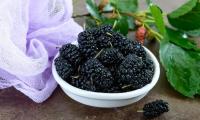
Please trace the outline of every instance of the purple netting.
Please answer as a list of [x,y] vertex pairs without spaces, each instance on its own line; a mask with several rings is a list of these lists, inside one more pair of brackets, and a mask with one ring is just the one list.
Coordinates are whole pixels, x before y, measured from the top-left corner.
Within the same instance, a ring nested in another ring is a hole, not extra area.
[[61,45],[65,43],[76,41],[77,35],[83,29],[76,23],[75,23],[71,17],[72,15],[72,0],[13,0],[2,0],[0,6],[0,68],[0,89],[8,88],[12,86],[26,95],[31,98],[34,102],[40,103],[47,99],[55,89],[57,85],[52,76],[51,71],[51,65],[52,59],[57,52],[58,51],[56,47]]

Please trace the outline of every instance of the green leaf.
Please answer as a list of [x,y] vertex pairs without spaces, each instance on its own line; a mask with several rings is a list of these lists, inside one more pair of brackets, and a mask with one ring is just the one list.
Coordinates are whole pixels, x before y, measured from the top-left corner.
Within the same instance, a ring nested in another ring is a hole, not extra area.
[[134,20],[133,17],[129,17],[127,18],[129,29],[134,30],[135,28]]
[[164,37],[167,41],[167,36],[164,22],[163,17],[161,11],[161,10],[158,6],[151,4],[150,6],[150,10],[153,17],[154,17],[156,26],[159,31]]
[[96,19],[100,20],[101,18],[98,8],[98,7],[94,1],[95,0],[86,0],[86,7],[89,13]]
[[137,10],[138,6],[138,1],[136,0],[110,0],[111,5],[117,9],[121,12],[135,12]]
[[118,31],[124,35],[127,35],[128,33],[128,28],[129,28],[128,24],[127,17],[120,17],[117,21],[117,23],[114,29],[114,30]]
[[169,14],[169,17],[172,18],[176,18],[185,14],[192,10],[196,5],[198,0],[189,0],[189,1],[174,11]]
[[114,23],[117,19],[118,18],[104,18],[102,23],[100,24],[108,24],[113,25]]
[[200,28],[198,29],[197,29],[189,31],[185,31],[186,34],[193,37],[199,37],[200,35]]
[[171,25],[176,28],[183,30],[188,31],[196,29],[199,29],[200,27],[200,21],[199,23],[200,17],[200,3],[197,3],[195,7],[192,10],[185,14],[181,16],[175,18],[170,16],[169,14],[168,16],[168,20]]
[[200,88],[200,54],[197,52],[195,52],[187,50],[187,51],[178,46],[175,45],[171,43],[165,43],[167,44],[162,44],[160,50],[160,59],[166,71],[167,76],[168,80],[172,87],[179,92],[184,95],[188,97],[192,97],[197,94],[199,94]]
[[178,45],[178,46],[188,50],[193,50],[200,51],[200,50],[195,43],[190,40],[186,38],[183,38],[183,33],[179,31],[174,30],[169,28],[166,28],[170,42],[174,43],[174,44]]

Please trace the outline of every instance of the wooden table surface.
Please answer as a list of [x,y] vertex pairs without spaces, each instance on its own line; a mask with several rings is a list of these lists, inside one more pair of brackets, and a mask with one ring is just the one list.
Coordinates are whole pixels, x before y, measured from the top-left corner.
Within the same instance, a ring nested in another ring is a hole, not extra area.
[[[165,73],[162,67],[161,70],[161,75],[158,83],[148,95],[138,102],[128,106],[120,108],[106,109],[95,108],[86,106],[79,103],[71,99],[63,93],[59,86],[48,100],[41,104],[37,104],[33,102],[28,98],[21,93],[17,91],[13,88],[3,89],[5,90],[0,90],[0,120],[139,120],[143,119],[142,114],[135,111],[142,109],[143,105],[147,102],[158,99],[162,99],[168,101],[170,106],[170,111],[167,113],[155,119],[158,120],[200,120],[200,98],[198,97],[194,99],[190,99],[183,96],[178,93],[171,87],[167,81]],[[181,5],[185,0],[155,0],[161,7],[168,11],[170,11],[177,7]],[[76,0],[74,4],[74,8],[75,14],[81,14],[86,12],[85,10],[84,1]],[[146,46],[158,57],[158,43],[151,43]],[[84,20],[81,18],[77,19],[78,23],[82,24]],[[141,8],[144,8],[143,1],[142,2]],[[128,37],[133,37],[132,34]]]

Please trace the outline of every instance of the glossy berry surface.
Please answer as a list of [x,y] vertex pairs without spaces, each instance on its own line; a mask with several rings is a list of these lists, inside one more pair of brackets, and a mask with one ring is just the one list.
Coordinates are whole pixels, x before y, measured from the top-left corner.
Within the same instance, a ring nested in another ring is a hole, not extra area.
[[99,56],[98,58],[103,65],[107,66],[116,64],[120,64],[124,58],[122,53],[118,51],[120,50],[113,48],[106,48],[108,49],[103,49],[103,50]]
[[69,78],[71,74],[72,75],[74,73],[74,69],[72,65],[66,60],[61,57],[59,57],[55,59],[55,65],[57,72],[61,78],[65,80]]
[[59,50],[60,54],[60,56],[69,61],[72,65],[76,66],[80,64],[81,60],[81,56],[79,48],[75,45],[71,44],[67,44],[63,45]]
[[80,71],[81,75],[85,76],[88,80],[89,81],[91,81],[94,86],[98,89],[100,90],[103,89],[111,87],[113,83],[113,78],[111,72],[101,64],[99,60],[95,59],[90,59],[84,63],[81,67]]

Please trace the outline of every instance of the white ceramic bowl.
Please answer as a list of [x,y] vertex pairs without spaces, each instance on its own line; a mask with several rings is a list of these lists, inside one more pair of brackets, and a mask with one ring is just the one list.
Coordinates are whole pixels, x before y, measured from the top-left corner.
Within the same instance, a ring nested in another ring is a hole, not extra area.
[[[75,100],[83,104],[91,106],[96,107],[108,108],[125,106],[133,103],[138,101],[144,97],[155,85],[157,82],[159,78],[160,72],[160,67],[158,62],[156,58],[148,49],[144,47],[144,48],[148,55],[152,60],[154,64],[155,70],[153,78],[151,83],[139,89],[128,92],[120,93],[107,93],[93,92],[80,89],[75,87],[71,85],[66,82],[58,75],[53,62],[52,68],[52,72],[54,77],[57,82],[61,87],[64,92],[70,97]],[[58,56],[57,54],[56,58]]]

